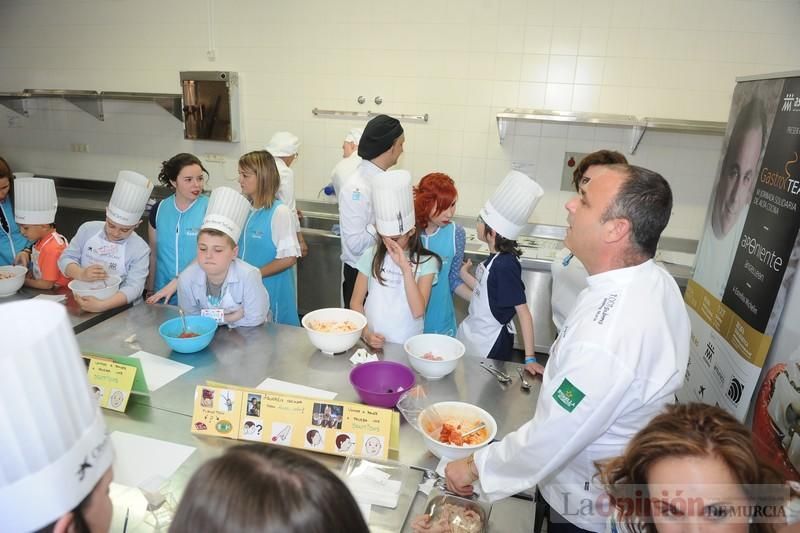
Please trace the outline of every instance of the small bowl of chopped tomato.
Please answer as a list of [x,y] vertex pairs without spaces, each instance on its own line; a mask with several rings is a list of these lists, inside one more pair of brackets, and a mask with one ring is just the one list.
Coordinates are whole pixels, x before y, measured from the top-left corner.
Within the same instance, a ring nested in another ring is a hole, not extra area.
[[439,380],[454,371],[465,352],[465,347],[460,341],[452,337],[438,334],[420,334],[410,338],[404,343],[404,348],[409,357],[409,363],[420,375],[429,380]]
[[212,341],[217,328],[217,322],[213,317],[199,316],[186,316],[185,318],[187,329],[184,333],[182,321],[180,317],[171,319],[161,324],[159,328],[159,333],[169,347],[173,350],[182,353],[194,353],[205,349]]
[[[494,440],[497,432],[497,424],[494,418],[485,410],[472,404],[461,402],[450,401],[435,403],[422,411],[418,417],[419,427],[429,451],[438,457],[453,460],[464,458],[486,446]],[[486,426],[468,436],[463,436],[482,424]]]

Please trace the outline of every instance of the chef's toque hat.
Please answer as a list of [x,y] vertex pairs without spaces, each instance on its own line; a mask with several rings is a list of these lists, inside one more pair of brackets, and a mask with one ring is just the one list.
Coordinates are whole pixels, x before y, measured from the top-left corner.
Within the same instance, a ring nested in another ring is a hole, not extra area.
[[512,170],[503,180],[491,198],[480,211],[480,215],[484,222],[502,237],[511,240],[516,240],[531,215],[544,192],[540,185],[528,176],[518,171]]
[[14,212],[16,222],[20,224],[50,224],[54,223],[58,202],[54,181],[52,179],[29,177],[15,179],[14,190]]
[[13,172],[13,175],[15,179],[23,178],[27,178],[34,177],[34,174],[30,172]]
[[360,142],[361,137],[363,133],[363,129],[359,128],[352,128],[345,137],[345,142],[349,142],[358,145]]
[[218,187],[212,191],[201,229],[213,229],[224,232],[236,243],[246,222],[251,209],[250,203],[240,192],[228,187]]
[[372,198],[376,221],[376,228],[378,233],[383,236],[394,236],[404,234],[413,228],[415,223],[415,215],[410,172],[403,170],[392,170],[380,174],[373,178],[372,187]]
[[3,396],[0,408],[4,426],[0,434],[0,514],[3,532],[40,530],[75,508],[87,497],[112,464],[112,450],[100,409],[90,392],[84,364],[64,306],[52,302],[31,300],[0,305],[0,335],[4,346],[0,353],[0,390]]
[[275,133],[271,138],[266,147],[266,150],[274,157],[287,157],[296,155],[299,151],[300,143],[299,138],[290,132],[281,131]]
[[134,226],[139,222],[153,188],[153,183],[141,174],[131,171],[122,170],[118,174],[117,180],[107,210],[107,216],[113,222],[123,226]]

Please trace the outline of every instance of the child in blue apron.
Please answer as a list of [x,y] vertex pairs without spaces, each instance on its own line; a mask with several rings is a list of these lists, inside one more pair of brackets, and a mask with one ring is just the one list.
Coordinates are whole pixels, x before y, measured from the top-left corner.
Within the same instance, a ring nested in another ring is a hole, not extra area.
[[158,179],[162,185],[174,191],[172,195],[158,202],[151,208],[149,216],[148,237],[151,249],[150,264],[150,272],[147,283],[148,292],[152,292],[146,303],[156,303],[160,301],[174,305],[177,301],[175,294],[177,277],[196,258],[198,232],[203,221],[208,203],[208,197],[202,194],[208,172],[196,156],[186,153],[179,153],[163,163]]
[[381,174],[373,179],[372,197],[379,240],[376,246],[369,248],[360,258],[357,264],[358,273],[349,308],[366,314],[367,325],[362,334],[366,343],[373,348],[380,349],[387,342],[402,344],[410,337],[423,333],[425,311],[440,268],[440,260],[436,254],[424,248],[415,226],[414,208],[410,174],[406,171],[396,170]]
[[462,279],[473,291],[467,316],[458,328],[457,338],[464,343],[467,355],[510,361],[512,357],[515,331],[513,317],[518,314],[524,343],[526,364],[536,362],[534,349],[533,320],[526,301],[525,289],[521,276],[520,252],[517,246],[516,239],[527,222],[543,192],[540,186],[528,176],[513,170],[506,177],[492,197],[481,210],[476,230],[478,238],[488,244],[490,257],[478,266],[475,277],[468,272],[469,262],[462,270]]
[[74,237],[59,259],[58,266],[67,277],[87,282],[107,279],[109,275],[116,275],[122,279],[118,292],[103,301],[89,295],[85,297],[75,296],[76,301],[82,309],[91,312],[100,312],[138,301],[142,295],[149,269],[150,247],[135,231],[139,224],[154,185],[144,175],[129,171],[120,171],[106,213],[106,221],[92,221],[82,224]]
[[269,317],[269,297],[262,282],[261,274],[257,268],[237,258],[238,250],[237,242],[250,211],[249,201],[237,191],[227,187],[219,187],[213,191],[205,218],[197,240],[197,261],[189,265],[178,277],[178,300],[180,307],[188,313],[212,317],[220,324],[226,324],[232,327],[262,325]]
[[31,244],[20,232],[15,220],[12,203],[13,193],[13,182],[14,178],[8,163],[0,156],[0,266],[16,264],[27,264],[29,257],[19,257]]
[[472,291],[462,283],[460,273],[466,240],[464,228],[450,220],[454,217],[456,201],[458,194],[453,180],[444,173],[432,173],[423,177],[414,191],[414,197],[417,226],[423,246],[437,254],[441,260],[441,267],[438,274],[439,282],[433,287],[425,316],[424,332],[455,336],[457,328],[453,298],[454,292],[459,294],[468,301]]
[[243,193],[250,200],[252,208],[239,241],[239,258],[260,269],[263,283],[268,292],[273,322],[300,326],[297,308],[295,279],[292,270],[302,252],[295,231],[295,219],[290,209],[277,198],[280,178],[273,156],[267,151],[262,150],[244,154],[239,161],[239,183]]

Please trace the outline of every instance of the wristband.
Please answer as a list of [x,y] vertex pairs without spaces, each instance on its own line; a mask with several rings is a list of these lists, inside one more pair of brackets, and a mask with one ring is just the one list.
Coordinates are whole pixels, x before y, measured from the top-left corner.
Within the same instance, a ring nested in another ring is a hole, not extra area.
[[535,363],[537,362],[537,358],[534,356],[526,356],[524,361],[526,365],[527,364],[531,363]]

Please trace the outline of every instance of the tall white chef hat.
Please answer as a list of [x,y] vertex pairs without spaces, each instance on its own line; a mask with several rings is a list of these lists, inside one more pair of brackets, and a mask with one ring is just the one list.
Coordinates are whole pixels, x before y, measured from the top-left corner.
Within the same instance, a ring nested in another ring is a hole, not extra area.
[[228,187],[218,187],[212,191],[201,229],[214,229],[225,233],[232,238],[234,242],[238,242],[243,227],[250,212],[251,206],[249,202],[240,192]]
[[34,174],[30,172],[13,172],[13,175],[15,179],[23,178],[27,178],[34,177]]
[[411,174],[405,170],[392,170],[380,174],[372,179],[372,198],[376,221],[377,232],[383,236],[394,236],[404,234],[413,228],[415,224],[415,216]]
[[54,223],[58,202],[54,181],[52,179],[29,177],[15,179],[14,190],[14,212],[16,222],[20,224],[50,224]]
[[266,150],[275,157],[287,157],[296,155],[299,151],[300,143],[299,138],[295,135],[286,131],[279,131],[274,134],[269,141],[266,147]]
[[351,128],[345,137],[345,142],[349,142],[358,145],[360,141],[361,137],[363,133],[363,129],[359,128]]
[[484,222],[505,239],[515,240],[527,222],[544,192],[540,185],[530,177],[518,171],[512,170],[503,180],[491,198],[480,211],[480,215]]
[[33,300],[0,305],[0,336],[3,340],[3,348],[0,352],[0,389],[4,398],[0,406],[4,426],[0,434],[0,513],[4,531],[32,531],[48,525],[75,508],[93,489],[112,464],[112,450],[100,409],[90,392],[84,365],[65,308],[57,303]]
[[121,226],[135,226],[140,220],[154,186],[152,182],[144,176],[133,171],[121,170],[118,175],[111,199],[107,208],[107,217]]

